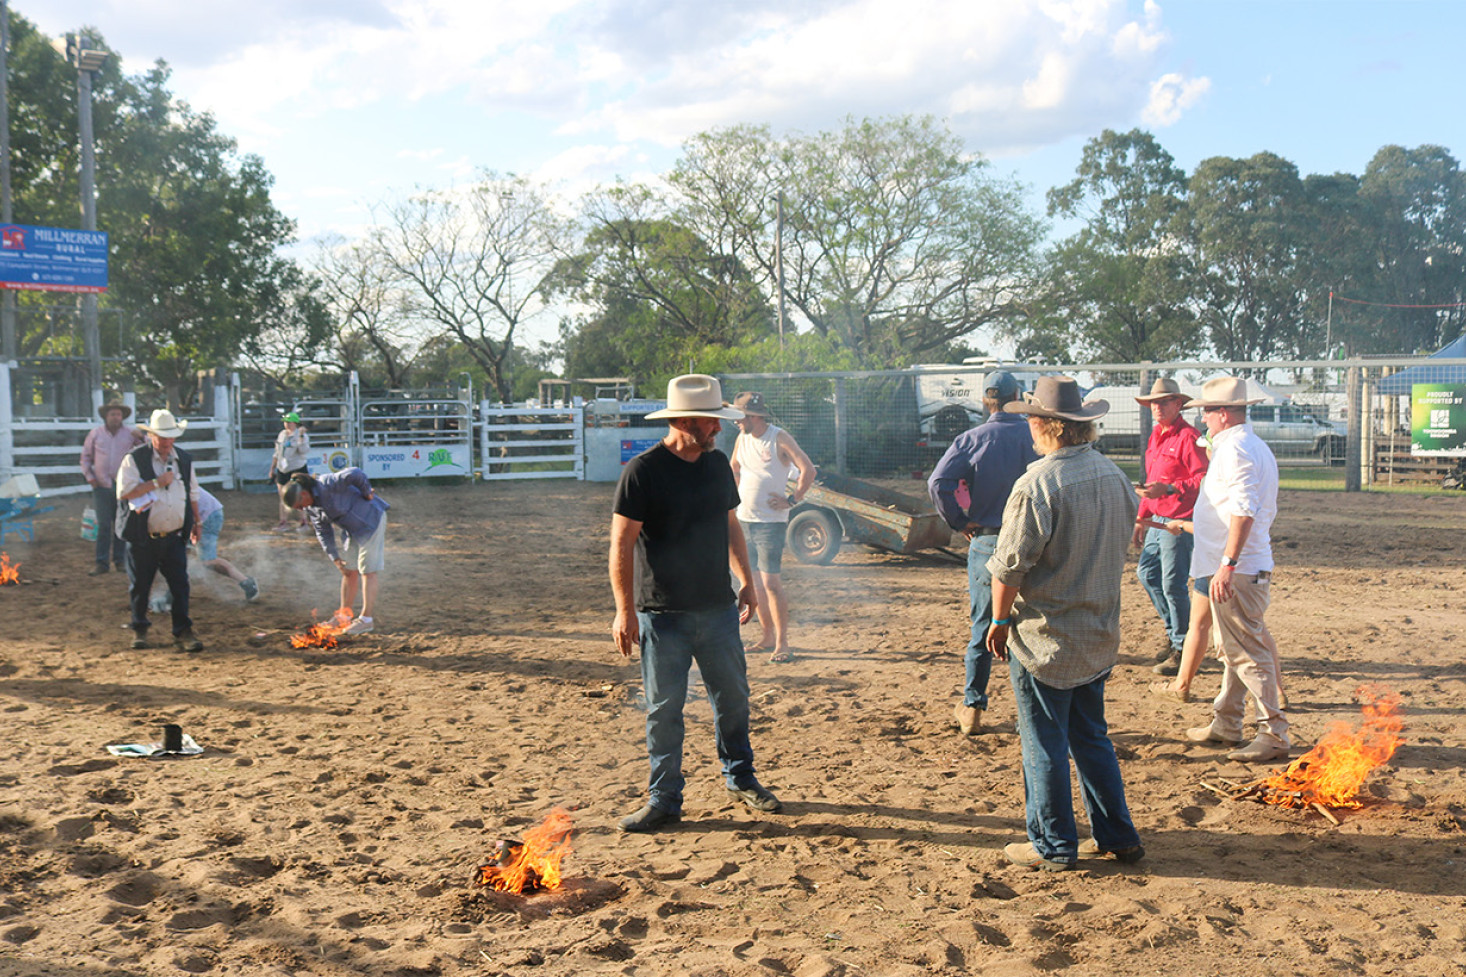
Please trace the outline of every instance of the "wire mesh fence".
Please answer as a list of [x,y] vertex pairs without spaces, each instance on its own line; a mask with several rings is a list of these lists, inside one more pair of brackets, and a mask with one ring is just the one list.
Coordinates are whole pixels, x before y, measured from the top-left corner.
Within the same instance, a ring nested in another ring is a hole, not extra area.
[[[1437,484],[1459,466],[1459,455],[1423,455],[1417,438],[1412,448],[1411,394],[1419,383],[1466,391],[1466,358],[1436,357],[1381,360],[1103,364],[1006,364],[994,362],[926,366],[897,371],[784,374],[725,374],[721,379],[730,398],[739,390],[761,391],[779,424],[790,432],[821,469],[862,477],[905,477],[929,471],[958,434],[986,418],[982,400],[985,374],[998,368],[1012,373],[1026,392],[1044,375],[1073,375],[1090,400],[1104,399],[1111,407],[1097,425],[1100,449],[1120,462],[1140,459],[1152,426],[1151,409],[1137,401],[1159,377],[1175,381],[1184,395],[1199,396],[1206,381],[1217,376],[1241,376],[1249,382],[1249,422],[1272,449],[1281,466],[1326,468],[1359,485]],[[1199,408],[1189,408],[1182,417],[1199,430],[1205,430]]]

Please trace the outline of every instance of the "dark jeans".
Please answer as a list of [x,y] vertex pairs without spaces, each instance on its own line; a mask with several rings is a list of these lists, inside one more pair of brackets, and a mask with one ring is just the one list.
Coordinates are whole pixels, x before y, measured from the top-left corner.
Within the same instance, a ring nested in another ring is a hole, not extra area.
[[126,543],[114,535],[114,523],[117,504],[115,487],[92,486],[92,502],[96,517],[97,535],[95,546],[95,561],[100,566],[106,566],[109,561],[109,554],[112,563],[119,569],[124,567]]
[[680,816],[685,782],[682,772],[685,703],[691,665],[696,661],[713,711],[716,745],[727,787],[743,789],[756,784],[749,732],[749,690],[736,606],[730,604],[725,610],[681,612],[638,612],[641,635],[641,666],[647,703],[646,738],[651,767],[648,800],[654,807]]
[[1016,657],[1010,656],[1009,663],[1020,735],[1024,778],[1027,834],[1036,851],[1046,859],[1071,861],[1077,858],[1078,831],[1073,808],[1069,764],[1072,756],[1093,837],[1102,850],[1112,851],[1136,846],[1141,842],[1128,812],[1119,764],[1107,730],[1104,709],[1104,688],[1108,674],[1076,688],[1058,689],[1042,684],[1023,668]]
[[172,633],[177,636],[191,629],[189,614],[189,599],[190,593],[187,569],[187,539],[179,532],[160,538],[150,538],[127,547],[130,582],[131,626],[138,634],[145,634],[150,625],[148,614],[148,601],[155,576],[161,573],[168,585],[172,598]]

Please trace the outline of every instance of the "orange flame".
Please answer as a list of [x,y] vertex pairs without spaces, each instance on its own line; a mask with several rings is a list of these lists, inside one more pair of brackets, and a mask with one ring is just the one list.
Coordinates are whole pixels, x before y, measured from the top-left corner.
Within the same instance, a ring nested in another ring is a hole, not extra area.
[[571,850],[570,837],[573,825],[570,813],[557,807],[547,817],[544,822],[527,833],[522,843],[500,842],[497,862],[480,866],[476,874],[476,885],[491,887],[496,890],[521,894],[527,891],[559,889],[562,885],[560,863]]
[[[350,624],[352,620],[351,608],[339,608],[329,621],[313,624],[306,632],[291,636],[291,644],[293,648],[335,648],[339,643],[337,638]],[[316,617],[317,612],[313,610],[311,616]]]
[[1264,798],[1270,803],[1288,807],[1304,807],[1315,803],[1337,808],[1356,808],[1362,805],[1356,798],[1369,773],[1386,762],[1404,741],[1401,733],[1405,725],[1399,714],[1400,697],[1389,689],[1364,687],[1355,693],[1362,702],[1363,726],[1356,732],[1345,722],[1336,723],[1309,752],[1296,760],[1284,771],[1263,782]]
[[18,571],[21,564],[17,563],[12,565],[7,553],[0,552],[0,585],[20,583]]

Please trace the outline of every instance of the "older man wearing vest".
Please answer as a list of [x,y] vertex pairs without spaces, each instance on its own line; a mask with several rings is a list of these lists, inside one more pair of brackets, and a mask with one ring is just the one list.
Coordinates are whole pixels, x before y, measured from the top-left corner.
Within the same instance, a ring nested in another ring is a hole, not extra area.
[[149,441],[126,455],[117,472],[118,535],[127,540],[131,588],[130,596],[134,650],[148,647],[148,599],[155,576],[162,573],[172,598],[172,631],[176,649],[187,652],[201,651],[204,647],[194,634],[189,613],[189,584],[187,572],[187,544],[201,536],[201,522],[198,512],[198,485],[191,456],[173,443],[185,433],[187,421],[178,421],[169,410],[154,410],[147,425],[137,424]]

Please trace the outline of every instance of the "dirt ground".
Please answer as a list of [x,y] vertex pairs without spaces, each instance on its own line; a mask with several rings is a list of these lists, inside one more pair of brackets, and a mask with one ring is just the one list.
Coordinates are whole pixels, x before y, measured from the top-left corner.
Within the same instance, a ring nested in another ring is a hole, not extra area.
[[[967,740],[952,727],[966,626],[964,569],[938,556],[896,556],[848,547],[831,567],[786,566],[798,660],[785,666],[750,660],[759,776],[785,800],[782,815],[758,815],[728,801],[718,774],[706,701],[689,706],[686,820],[655,837],[617,834],[616,819],[640,806],[646,771],[636,667],[621,664],[608,639],[612,608],[605,570],[611,486],[545,482],[441,489],[384,488],[393,508],[379,631],[331,651],[293,651],[287,636],[334,606],[339,578],[311,539],[268,535],[272,497],[227,493],[223,554],[260,579],[263,600],[251,606],[222,578],[196,579],[194,616],[204,653],[128,649],[123,576],[87,577],[91,545],[78,540],[80,498],[38,519],[38,542],[7,544],[25,584],[0,588],[0,709],[0,975],[575,975],[1256,974],[1459,975],[1466,971],[1466,614],[1466,499],[1284,492],[1276,535],[1279,568],[1270,623],[1282,649],[1298,753],[1340,719],[1358,724],[1357,688],[1379,682],[1404,698],[1407,744],[1368,782],[1366,804],[1333,826],[1318,815],[1223,799],[1200,784],[1257,775],[1179,734],[1209,717],[1209,703],[1168,704],[1146,693],[1161,629],[1132,574],[1125,584],[1123,660],[1109,684],[1109,721],[1148,858],[1135,867],[1091,861],[1066,874],[1035,873],[1004,863],[998,849],[1022,836],[1022,770],[1005,672],[994,673],[991,731]],[[525,898],[488,894],[468,884],[499,838],[520,835],[559,805],[577,822],[564,891]],[[193,760],[113,759],[105,744],[156,740],[171,721],[207,748]],[[1206,696],[1218,685],[1214,669],[1197,681]]]

